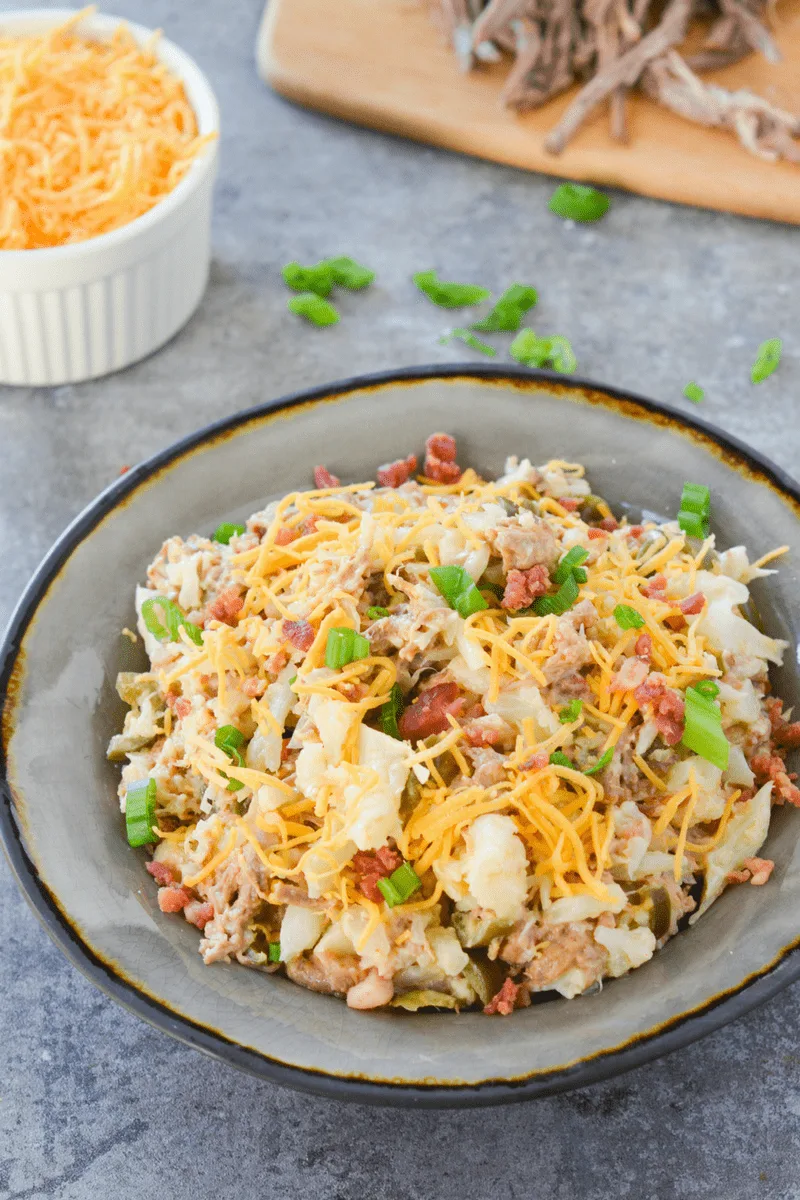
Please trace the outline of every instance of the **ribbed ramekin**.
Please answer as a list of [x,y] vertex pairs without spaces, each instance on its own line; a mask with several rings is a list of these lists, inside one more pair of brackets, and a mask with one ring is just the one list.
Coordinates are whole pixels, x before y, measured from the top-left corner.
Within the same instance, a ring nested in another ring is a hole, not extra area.
[[[148,212],[116,230],[79,243],[44,249],[0,251],[0,384],[51,385],[82,381],[124,368],[164,345],[186,322],[198,306],[208,279],[213,184],[217,167],[217,141],[205,148],[176,188]],[[158,44],[158,57],[182,81],[202,135],[219,131],[219,111],[213,91],[200,68],[180,49],[163,37]],[[18,10],[0,15],[0,36],[31,34],[65,21],[75,10]],[[86,34],[107,38],[120,23],[120,18],[96,14],[85,19],[78,28]],[[145,42],[153,32],[139,25],[127,23],[136,41]]]

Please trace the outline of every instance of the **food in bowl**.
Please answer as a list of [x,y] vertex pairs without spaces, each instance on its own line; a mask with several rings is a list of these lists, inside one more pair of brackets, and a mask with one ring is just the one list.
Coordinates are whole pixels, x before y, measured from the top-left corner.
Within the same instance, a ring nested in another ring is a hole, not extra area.
[[58,26],[24,36],[0,36],[0,109],[3,119],[0,153],[0,250],[47,248],[80,242],[117,229],[150,210],[176,187],[200,152],[215,135],[199,136],[195,115],[182,83],[157,57],[155,38],[141,46],[123,23],[108,40],[81,35],[76,26],[93,10],[85,9]]
[[731,883],[766,884],[774,864],[758,854],[768,832],[772,804],[800,803],[784,758],[800,734],[769,689],[768,665],[780,663],[788,644],[762,633],[748,617],[749,587],[779,550],[751,563],[744,546],[718,551],[708,531],[709,492],[687,483],[677,521],[618,522],[575,463],[510,458],[495,482],[460,468],[452,436],[430,436],[420,479],[414,453],[378,468],[375,481],[347,485],[319,466],[312,490],[292,492],[239,524],[165,542],[136,591],[136,612],[150,670],[119,675],[118,692],[131,708],[108,756],[125,761],[119,793],[131,845],[156,845],[146,869],[158,885],[158,906],[202,930],[200,950],[206,964],[231,960],[346,999],[350,1008],[473,1008],[505,1016],[547,992],[575,998],[643,964],[687,923],[695,922]]

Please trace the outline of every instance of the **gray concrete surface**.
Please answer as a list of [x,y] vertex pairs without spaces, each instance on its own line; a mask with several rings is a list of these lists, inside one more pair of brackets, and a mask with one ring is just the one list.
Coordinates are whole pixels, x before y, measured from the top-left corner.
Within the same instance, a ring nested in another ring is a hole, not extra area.
[[[171,346],[133,369],[93,384],[49,390],[0,390],[0,620],[5,621],[30,572],[63,526],[122,468],[205,422],[279,393],[362,371],[464,357],[436,340],[448,321],[414,292],[409,274],[435,264],[443,276],[501,287],[516,278],[539,288],[536,330],[566,334],[573,342],[582,373],[681,406],[683,384],[694,378],[708,390],[701,413],[796,471],[800,439],[796,419],[800,361],[796,230],[616,195],[608,219],[593,228],[569,227],[546,212],[550,181],[356,130],[289,107],[260,85],[252,63],[260,0],[138,0],[128,15],[164,29],[202,63],[220,96],[224,127],[211,285],[200,312]],[[50,943],[18,895],[4,862],[0,864],[0,1197],[131,1200],[183,1196],[198,1200],[284,1200],[488,1200],[497,1197],[567,1200],[797,1197],[800,1193],[800,986],[699,1044],[604,1085],[509,1109],[434,1114],[354,1108],[277,1089],[216,1064],[135,1020],[91,988]],[[380,280],[370,293],[345,297],[341,325],[317,332],[286,313],[280,265],[348,252],[377,268]],[[758,389],[749,384],[749,365],[760,340],[779,334],[785,342],[781,371]]]

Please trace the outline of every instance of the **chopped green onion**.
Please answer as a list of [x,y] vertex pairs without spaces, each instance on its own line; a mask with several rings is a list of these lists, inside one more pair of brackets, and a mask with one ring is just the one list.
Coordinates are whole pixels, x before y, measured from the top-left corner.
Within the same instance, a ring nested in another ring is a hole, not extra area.
[[613,615],[619,627],[624,630],[642,628],[645,624],[644,618],[633,608],[627,605],[619,604],[613,609]]
[[287,308],[292,312],[301,316],[318,327],[331,326],[340,320],[338,310],[329,302],[313,292],[303,292],[287,300]]
[[228,778],[228,782],[226,790],[229,792],[235,792],[244,788],[245,785],[242,781],[228,777],[227,775],[224,777]]
[[245,532],[245,526],[240,524],[228,523],[225,522],[220,524],[212,536],[211,540],[228,545],[232,536],[239,536]]
[[[575,546],[561,559],[552,577],[553,582],[560,585],[565,582],[571,574],[576,574],[577,570],[581,570],[581,564],[589,557],[589,552],[581,546]],[[586,571],[581,571],[583,578],[578,577],[578,582],[586,582]]]
[[126,809],[125,813],[127,838],[130,845],[136,847],[156,842],[158,836],[153,833],[155,822],[156,785],[155,779],[150,778],[129,784],[126,794]]
[[[244,743],[245,737],[239,729],[232,725],[225,725],[218,728],[215,737],[215,745],[226,752],[231,757],[239,751],[239,747]],[[239,765],[243,765],[240,761]]]
[[421,885],[421,881],[412,867],[409,863],[405,862],[388,877],[377,880],[377,886],[389,907],[404,903]]
[[298,677],[295,673],[288,681],[288,685],[291,687],[296,681]]
[[334,280],[333,272],[330,263],[323,261],[312,266],[303,266],[296,262],[291,262],[282,268],[283,280],[291,290],[301,293],[312,293],[322,298],[327,298],[330,293]]
[[[162,596],[156,596],[143,602],[141,608],[141,616],[147,630],[154,636],[160,640],[180,641],[180,628],[185,629],[186,633],[195,644],[202,645],[203,641],[202,631],[193,623],[188,620],[182,610],[174,601]],[[161,610],[164,623],[163,626],[156,614],[157,607]]]
[[605,194],[590,186],[572,183],[563,183],[554,192],[548,205],[550,211],[563,218],[583,222],[592,222],[604,216],[610,206],[610,200]]
[[531,367],[544,367],[549,364],[553,369],[562,373],[573,373],[577,367],[577,361],[569,341],[561,335],[554,335],[550,337],[540,337],[533,329],[526,328],[519,331],[512,343],[510,349],[511,356],[523,365]]
[[534,600],[532,608],[537,615],[544,616],[553,614],[561,615],[570,609],[579,597],[579,585],[573,572],[568,577],[559,589],[557,593],[541,596]]
[[678,515],[678,522],[681,530],[689,536],[704,540],[709,534],[710,492],[707,486],[686,482],[683,487],[680,508]]
[[371,620],[378,620],[389,616],[390,614],[387,608],[380,606],[371,606],[367,608],[366,613],[367,617]]
[[714,700],[718,696],[720,689],[718,684],[712,680],[700,680],[694,686],[694,690],[707,699]]
[[704,400],[705,393],[703,388],[695,382],[688,382],[683,391],[683,395],[692,402],[698,404]]
[[613,748],[609,748],[594,765],[593,767],[584,770],[583,774],[590,776],[595,774],[607,767],[613,758]]
[[559,714],[559,720],[562,724],[571,723],[577,720],[581,714],[583,701],[576,697],[565,707],[560,710]]
[[321,265],[326,266],[330,271],[335,284],[351,290],[362,290],[371,284],[375,278],[375,272],[363,266],[347,255],[326,259]]
[[506,290],[485,318],[472,324],[471,328],[480,332],[515,332],[519,330],[523,316],[538,302],[538,294],[534,288],[515,283]]
[[491,291],[477,285],[440,281],[435,270],[415,273],[412,278],[416,286],[433,303],[440,307],[449,308],[467,307],[477,304],[491,296]]
[[489,607],[468,572],[462,566],[448,565],[449,566],[431,567],[430,576],[434,584],[449,606],[465,618],[476,612],[484,610]]
[[392,685],[389,700],[380,708],[380,715],[383,732],[387,735],[398,740],[402,740],[398,725],[398,716],[401,712],[403,707],[403,695],[400,686],[396,683]]
[[326,646],[325,657],[326,665],[329,669],[336,670],[352,662],[367,658],[370,653],[370,645],[367,638],[348,627],[336,627],[329,630]]
[[445,344],[455,337],[471,348],[487,356],[491,357],[496,356],[497,352],[496,348],[482,341],[478,338],[468,328],[453,328],[449,333],[442,336],[439,340],[440,344]]
[[771,375],[777,368],[781,361],[782,347],[782,341],[779,337],[766,340],[760,345],[751,370],[751,379],[753,383],[760,383]]
[[553,765],[558,765],[572,769],[576,769],[574,763],[564,752],[557,750],[550,754],[549,762]]
[[706,689],[702,691],[695,686],[686,688],[685,697],[685,721],[682,744],[722,770],[726,770],[728,766],[730,745],[722,729],[720,708],[714,699],[709,696]]
[[268,942],[268,963],[279,963],[281,960],[281,949],[280,942]]

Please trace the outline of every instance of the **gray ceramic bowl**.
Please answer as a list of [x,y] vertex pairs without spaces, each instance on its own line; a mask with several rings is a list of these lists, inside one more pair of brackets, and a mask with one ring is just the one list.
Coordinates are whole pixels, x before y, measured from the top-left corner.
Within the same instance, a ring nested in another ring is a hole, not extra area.
[[[684,479],[703,481],[713,490],[713,524],[723,544],[745,542],[756,554],[797,537],[800,495],[778,470],[707,426],[631,396],[543,373],[474,367],[438,367],[362,379],[268,404],[205,429],[136,468],[105,491],[67,530],[38,571],[15,614],[0,654],[3,770],[1,825],[6,850],[21,887],[54,940],[89,978],[135,1013],[194,1046],[275,1081],[342,1098],[410,1105],[475,1105],[542,1095],[607,1077],[695,1039],[766,999],[799,975],[800,813],[777,809],[766,851],[777,863],[769,886],[728,891],[697,926],[677,937],[649,963],[590,998],[552,1001],[495,1021],[478,1014],[355,1013],[339,1001],[233,965],[203,966],[197,952],[198,934],[184,922],[159,913],[142,854],[126,845],[115,796],[118,770],[105,761],[105,745],[124,714],[113,687],[116,672],[136,665],[135,650],[119,631],[133,621],[132,590],[164,536],[211,530],[223,519],[241,519],[274,496],[309,483],[313,466],[322,461],[348,481],[370,476],[377,464],[421,447],[428,433],[444,428],[458,437],[460,460],[492,475],[511,451],[539,461],[563,456],[585,462],[595,487],[619,509],[674,514]],[[790,556],[778,576],[753,588],[768,631],[797,645],[800,611],[797,564]],[[792,652],[777,682],[788,704],[800,699]]]

